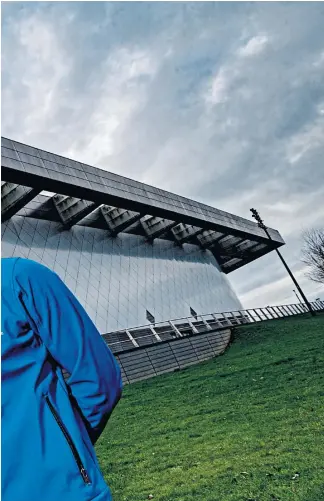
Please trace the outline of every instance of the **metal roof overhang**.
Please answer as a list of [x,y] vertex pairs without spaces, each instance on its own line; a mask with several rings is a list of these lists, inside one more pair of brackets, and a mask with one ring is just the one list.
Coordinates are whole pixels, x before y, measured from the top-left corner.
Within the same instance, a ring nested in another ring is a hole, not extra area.
[[[105,227],[105,219],[111,231],[112,226],[127,231],[128,219],[134,230],[146,235],[149,228],[151,238],[155,233],[161,236],[161,225],[165,220],[165,232],[167,237],[174,240],[178,244],[185,241],[210,249],[217,259],[224,273],[228,273],[285,244],[278,231],[270,228],[271,241],[254,222],[169,192],[72,160],[2,137],[2,197],[11,197],[9,204],[3,203],[2,215],[4,219],[22,213],[22,207],[28,208],[29,217],[40,217],[40,211],[47,203],[47,217],[43,210],[43,217],[60,221],[67,225],[78,224],[96,226],[96,219],[100,227]],[[37,194],[44,190],[58,194],[50,200]],[[169,228],[174,227],[173,222],[178,225],[176,236]],[[38,198],[38,204],[33,203],[33,197]],[[4,216],[7,207],[8,217]],[[104,204],[104,210],[99,207]]]

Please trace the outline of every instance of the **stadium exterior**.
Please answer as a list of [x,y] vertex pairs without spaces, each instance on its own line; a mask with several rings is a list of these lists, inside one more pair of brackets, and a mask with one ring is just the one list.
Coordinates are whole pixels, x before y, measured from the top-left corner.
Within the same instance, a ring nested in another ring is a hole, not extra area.
[[270,229],[270,241],[256,223],[148,185],[8,139],[2,137],[2,257],[19,256],[33,259],[53,269],[76,295],[102,334],[140,325],[213,312],[240,310],[242,306],[231,286],[227,276],[231,272],[285,244],[277,230]]

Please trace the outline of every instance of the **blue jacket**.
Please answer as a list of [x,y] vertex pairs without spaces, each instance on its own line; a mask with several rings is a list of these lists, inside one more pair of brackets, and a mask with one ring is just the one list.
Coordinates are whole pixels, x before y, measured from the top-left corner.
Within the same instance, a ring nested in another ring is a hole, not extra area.
[[[90,319],[74,296],[55,273],[34,261],[18,258],[1,259],[2,319],[2,462],[2,501],[111,501],[110,491],[104,480],[98,464],[93,445],[102,432],[113,409],[120,397],[122,386],[120,369],[111,352]],[[70,375],[66,385],[61,368],[65,369]]]

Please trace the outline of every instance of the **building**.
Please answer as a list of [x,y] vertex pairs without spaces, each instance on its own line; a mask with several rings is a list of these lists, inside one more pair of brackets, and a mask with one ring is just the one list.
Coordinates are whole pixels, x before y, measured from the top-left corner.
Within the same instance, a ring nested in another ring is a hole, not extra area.
[[270,229],[272,241],[268,239],[256,223],[148,185],[8,139],[2,137],[2,255],[28,257],[46,265],[55,271],[76,295],[102,333],[176,318],[201,315],[206,313],[239,310],[242,306],[228,280],[228,274],[284,244],[283,240],[276,230]]

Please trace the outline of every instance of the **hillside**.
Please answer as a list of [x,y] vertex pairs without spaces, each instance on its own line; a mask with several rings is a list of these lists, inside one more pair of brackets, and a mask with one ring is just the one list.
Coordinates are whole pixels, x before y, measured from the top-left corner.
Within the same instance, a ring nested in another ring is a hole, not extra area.
[[145,501],[151,493],[155,501],[293,501],[324,501],[324,315],[312,319],[307,317],[285,319],[243,327],[236,331],[234,342],[223,356],[176,373],[165,375],[126,387],[121,401],[97,446],[101,466],[113,493],[114,501]]

